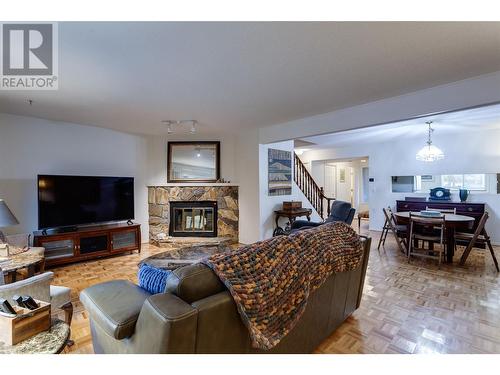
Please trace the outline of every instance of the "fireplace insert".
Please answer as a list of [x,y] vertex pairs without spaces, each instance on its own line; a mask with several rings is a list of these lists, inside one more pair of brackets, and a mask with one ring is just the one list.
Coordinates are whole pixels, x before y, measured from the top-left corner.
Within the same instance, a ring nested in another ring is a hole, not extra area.
[[170,214],[169,235],[175,237],[217,237],[217,201],[170,201]]

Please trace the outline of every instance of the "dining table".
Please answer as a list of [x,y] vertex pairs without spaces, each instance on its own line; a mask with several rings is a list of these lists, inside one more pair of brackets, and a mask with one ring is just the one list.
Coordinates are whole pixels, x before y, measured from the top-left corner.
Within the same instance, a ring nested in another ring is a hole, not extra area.
[[[470,216],[448,213],[444,213],[445,229],[446,243],[445,241],[446,263],[452,263],[453,261],[455,246],[455,233],[457,229],[462,230],[469,230],[473,228],[475,218]],[[394,212],[398,224],[409,224],[410,212],[412,216],[424,216],[419,212],[411,212],[408,211],[404,212]],[[407,229],[407,244],[410,244],[410,231]]]

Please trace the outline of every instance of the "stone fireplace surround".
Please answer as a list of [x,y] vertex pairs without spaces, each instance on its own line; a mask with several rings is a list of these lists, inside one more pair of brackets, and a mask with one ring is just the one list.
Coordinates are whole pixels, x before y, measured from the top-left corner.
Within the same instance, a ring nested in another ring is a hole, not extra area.
[[[217,201],[217,222],[218,238],[224,238],[229,240],[234,243],[238,242],[239,232],[238,224],[239,218],[238,189],[238,185],[226,184],[206,184],[200,185],[176,184],[168,184],[159,186],[148,186],[149,222],[149,241],[154,244],[160,245],[164,242],[172,241],[169,237],[170,211],[170,201]],[[183,237],[175,237],[175,239],[179,239]]]

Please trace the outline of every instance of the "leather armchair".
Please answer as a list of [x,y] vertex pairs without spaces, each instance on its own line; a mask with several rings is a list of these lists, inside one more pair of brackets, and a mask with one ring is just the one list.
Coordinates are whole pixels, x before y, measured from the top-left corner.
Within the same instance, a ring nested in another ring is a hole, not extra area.
[[292,230],[305,229],[318,226],[326,223],[339,221],[344,222],[349,225],[352,223],[356,209],[352,208],[351,203],[343,201],[335,200],[332,204],[330,214],[324,222],[319,223],[311,222],[304,220],[298,220],[293,223],[291,227]]

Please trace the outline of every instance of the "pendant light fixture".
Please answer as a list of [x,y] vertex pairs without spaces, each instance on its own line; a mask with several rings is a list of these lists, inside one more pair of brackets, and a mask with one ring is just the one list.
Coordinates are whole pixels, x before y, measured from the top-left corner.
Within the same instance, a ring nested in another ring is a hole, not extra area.
[[438,160],[444,159],[444,154],[442,150],[432,144],[432,140],[431,137],[434,130],[431,126],[432,121],[425,122],[428,126],[428,136],[427,145],[420,149],[416,155],[416,159],[420,161],[428,162],[432,162]]

